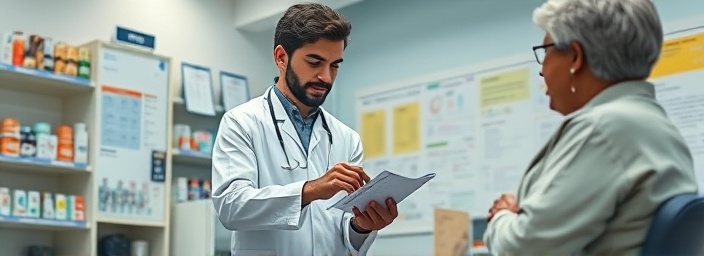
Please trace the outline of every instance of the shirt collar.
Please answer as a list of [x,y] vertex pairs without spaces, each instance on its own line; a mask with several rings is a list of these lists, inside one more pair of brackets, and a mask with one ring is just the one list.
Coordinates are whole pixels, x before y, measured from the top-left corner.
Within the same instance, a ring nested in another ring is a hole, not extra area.
[[[297,115],[301,116],[300,112],[293,102],[288,99],[279,89],[276,85],[278,81],[279,77],[278,76],[274,78],[274,84],[273,89],[279,100],[282,104],[288,115],[289,113],[290,117]],[[320,111],[320,107],[315,108],[310,111],[308,118],[315,118]]]

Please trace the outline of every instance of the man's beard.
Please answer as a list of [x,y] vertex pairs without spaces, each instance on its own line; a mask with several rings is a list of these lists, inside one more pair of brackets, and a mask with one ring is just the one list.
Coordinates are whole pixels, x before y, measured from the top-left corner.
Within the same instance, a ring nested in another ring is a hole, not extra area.
[[[316,108],[323,104],[326,98],[331,90],[332,84],[321,82],[308,82],[303,85],[301,85],[298,77],[289,65],[287,66],[285,77],[287,86],[296,99],[305,105],[312,108]],[[307,89],[313,86],[323,87],[327,89],[323,96],[309,96],[307,93]]]

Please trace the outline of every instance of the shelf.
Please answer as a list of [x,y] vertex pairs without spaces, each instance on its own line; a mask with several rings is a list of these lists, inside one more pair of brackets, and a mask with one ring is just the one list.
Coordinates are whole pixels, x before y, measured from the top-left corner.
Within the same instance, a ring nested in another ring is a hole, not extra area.
[[0,88],[5,89],[28,92],[29,93],[64,97],[91,91],[94,88],[91,81],[83,78],[61,75],[42,70],[23,68],[4,63],[0,63]]
[[172,156],[174,164],[183,164],[205,166],[210,166],[212,162],[211,154],[207,153],[189,150],[177,149],[173,149],[173,156]]
[[90,173],[90,168],[83,164],[77,164],[68,162],[64,162],[52,160],[48,160],[33,158],[24,158],[0,155],[0,166],[2,171],[28,171],[36,173],[45,173],[68,174]]
[[[177,97],[173,98],[173,100],[174,105],[177,105],[181,107],[179,109],[182,111],[187,111],[184,98],[180,97]],[[216,114],[220,114],[225,112],[223,106],[221,105],[215,105],[214,108]]]
[[156,221],[144,220],[124,218],[110,217],[98,217],[96,221],[100,224],[108,224],[128,226],[143,227],[153,227],[160,228],[165,227],[164,223],[160,221]]
[[33,229],[48,230],[81,230],[89,228],[88,223],[84,221],[78,221],[56,220],[38,218],[5,216],[0,216],[0,226],[4,227],[13,228]]

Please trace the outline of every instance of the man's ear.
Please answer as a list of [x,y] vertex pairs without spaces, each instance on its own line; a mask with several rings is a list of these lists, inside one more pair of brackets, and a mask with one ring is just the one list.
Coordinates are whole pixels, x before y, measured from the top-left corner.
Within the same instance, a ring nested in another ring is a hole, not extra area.
[[573,69],[575,74],[576,73],[580,70],[584,63],[584,53],[580,43],[573,41],[570,45],[574,53],[574,55],[573,62],[570,68],[572,71]]
[[288,55],[284,49],[283,46],[279,45],[277,45],[274,50],[274,60],[276,65],[280,67],[284,67],[288,62]]

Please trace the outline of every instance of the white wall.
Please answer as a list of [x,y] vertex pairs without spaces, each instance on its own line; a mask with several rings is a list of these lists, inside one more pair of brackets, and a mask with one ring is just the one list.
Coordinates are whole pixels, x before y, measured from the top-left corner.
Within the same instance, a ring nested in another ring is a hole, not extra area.
[[[353,24],[351,44],[345,53],[345,62],[342,66],[334,90],[335,96],[328,101],[334,101],[334,114],[349,126],[356,127],[355,107],[353,95],[359,90],[400,80],[462,66],[466,66],[500,57],[531,53],[531,47],[541,43],[543,34],[531,23],[532,12],[543,0],[504,0],[482,1],[430,0],[388,1],[366,1],[340,10]],[[374,246],[376,255],[432,255],[433,239],[431,234],[394,237],[379,237]],[[664,22],[704,14],[704,0],[683,0],[677,1],[655,0]]]
[[[93,0],[49,1],[35,0],[0,0],[0,32],[16,30],[48,36],[74,44],[81,44],[97,39],[110,41],[117,25],[156,35],[156,49],[155,53],[172,57],[175,62],[172,70],[179,71],[181,61],[211,67],[216,94],[216,99],[219,103],[219,78],[217,74],[221,70],[248,76],[253,96],[263,92],[263,85],[270,85],[270,74],[272,65],[270,59],[264,59],[259,36],[245,36],[234,28],[235,3],[231,0],[123,0],[117,1]],[[177,80],[173,82],[180,84],[180,75],[176,75]]]

